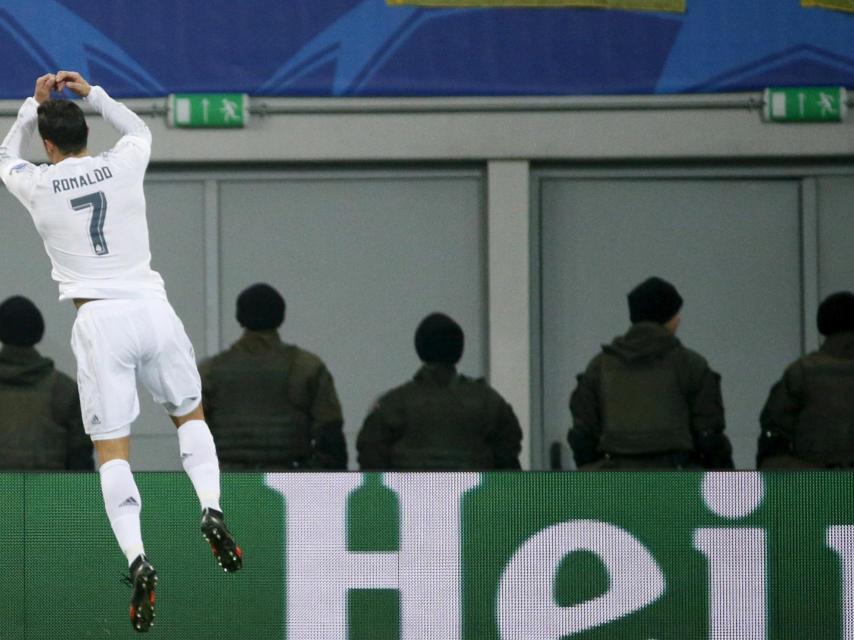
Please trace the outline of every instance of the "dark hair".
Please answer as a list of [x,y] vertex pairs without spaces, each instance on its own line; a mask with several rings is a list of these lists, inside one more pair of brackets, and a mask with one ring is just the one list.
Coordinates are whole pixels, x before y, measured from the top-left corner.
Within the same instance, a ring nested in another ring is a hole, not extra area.
[[628,295],[628,302],[631,324],[642,322],[652,322],[660,324],[665,324],[677,314],[682,307],[683,299],[673,285],[667,281],[655,276],[653,276],[636,286]]
[[817,324],[820,333],[826,337],[837,333],[854,331],[854,293],[847,291],[841,291],[828,296],[820,305],[817,314]]
[[277,329],[284,321],[286,306],[285,300],[277,290],[265,283],[257,283],[245,289],[237,298],[236,318],[241,326],[249,330],[258,331]]
[[41,341],[45,330],[45,326],[43,316],[33,302],[23,296],[17,295],[7,299],[0,304],[0,343],[26,347],[30,347]]
[[59,148],[63,153],[70,154],[77,153],[86,148],[88,139],[88,127],[82,109],[74,102],[67,100],[45,100],[38,108],[38,129],[43,140],[49,140]]
[[442,363],[452,365],[456,365],[461,358],[464,348],[464,334],[462,328],[450,317],[442,313],[434,312],[423,319],[415,331],[415,348],[420,359],[426,363]]

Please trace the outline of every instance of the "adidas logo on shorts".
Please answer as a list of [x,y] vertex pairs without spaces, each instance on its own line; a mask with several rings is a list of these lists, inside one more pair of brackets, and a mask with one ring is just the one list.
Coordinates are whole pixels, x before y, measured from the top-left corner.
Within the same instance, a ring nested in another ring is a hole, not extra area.
[[92,425],[98,425],[102,424],[100,419],[97,415],[93,415],[90,421]]

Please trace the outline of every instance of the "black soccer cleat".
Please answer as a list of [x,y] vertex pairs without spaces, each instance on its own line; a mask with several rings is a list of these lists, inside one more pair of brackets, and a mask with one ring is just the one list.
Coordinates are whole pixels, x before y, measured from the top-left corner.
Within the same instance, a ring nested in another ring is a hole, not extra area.
[[229,574],[238,571],[243,565],[243,553],[225,524],[222,512],[207,508],[202,511],[201,530],[206,541],[210,544],[212,552],[220,566]]
[[131,624],[136,632],[147,632],[154,622],[155,590],[158,579],[156,572],[146,556],[140,555],[133,562],[130,567],[130,574],[127,580],[133,590],[129,609]]

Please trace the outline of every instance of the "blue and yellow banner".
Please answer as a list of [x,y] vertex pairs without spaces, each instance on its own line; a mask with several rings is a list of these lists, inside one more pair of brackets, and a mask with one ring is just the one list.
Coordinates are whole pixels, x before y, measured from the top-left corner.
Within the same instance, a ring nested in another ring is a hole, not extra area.
[[[183,0],[176,14],[173,0],[147,0],[144,11],[129,11],[130,3],[83,0],[0,0],[0,60],[9,60],[0,89],[0,99],[21,100],[32,93],[36,76],[60,69],[75,69],[119,98],[191,93],[239,93],[254,96],[366,97],[375,96],[556,96],[742,92],[789,86],[854,86],[854,20],[845,11],[854,9],[854,0],[301,0],[236,3],[223,0]],[[63,36],[45,38],[46,30]],[[841,11],[813,10],[819,6]]]
[[839,10],[841,11],[854,12],[854,0],[800,0],[803,7],[813,7]]
[[565,7],[638,10],[685,13],[685,0],[387,0],[389,5],[410,5],[440,7],[494,7],[498,8]]

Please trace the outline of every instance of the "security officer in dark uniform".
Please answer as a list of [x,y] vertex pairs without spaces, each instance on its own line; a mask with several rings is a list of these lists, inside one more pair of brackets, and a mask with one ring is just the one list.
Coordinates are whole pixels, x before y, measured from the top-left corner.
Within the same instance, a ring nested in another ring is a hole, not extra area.
[[581,375],[569,402],[573,421],[568,437],[578,469],[594,470],[631,469],[733,469],[730,442],[724,433],[725,425],[719,375],[711,370],[703,357],[682,345],[675,336],[681,317],[682,298],[672,284],[653,276],[637,286],[628,295],[631,327],[626,334],[605,345]]
[[25,297],[15,295],[0,304],[0,432],[0,470],[93,470],[92,442],[83,430],[77,385],[71,378],[55,369],[53,361],[40,355],[35,346],[42,339],[45,328],[43,317],[37,307]]
[[787,367],[781,380],[773,386],[760,417],[761,429],[758,446],[757,464],[762,469],[854,468],[854,293],[845,291],[833,294],[826,298],[819,307],[817,317],[818,330],[826,338],[819,350],[808,354]]
[[367,417],[359,434],[357,444],[359,465],[362,470],[445,470],[450,471],[508,469],[518,469],[522,434],[520,426],[511,406],[482,379],[472,379],[457,372],[456,367],[463,353],[464,337],[461,327],[449,317],[440,313],[432,313],[422,320],[415,333],[415,349],[423,364],[412,380],[384,394]]
[[282,296],[270,285],[259,283],[249,287],[238,296],[236,315],[238,322],[245,330],[241,338],[227,350],[201,363],[204,411],[217,447],[221,469],[232,470],[347,469],[347,454],[341,407],[332,376],[319,357],[298,347],[281,341],[278,329],[284,322],[286,305]]

